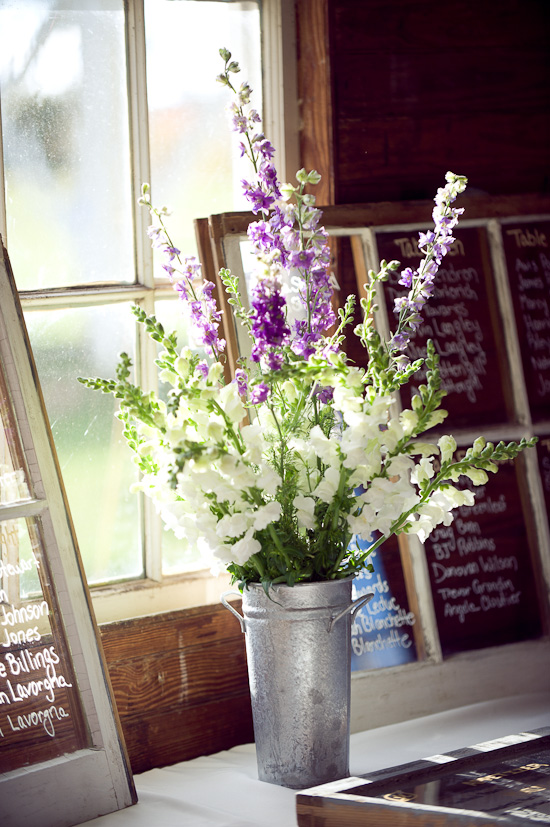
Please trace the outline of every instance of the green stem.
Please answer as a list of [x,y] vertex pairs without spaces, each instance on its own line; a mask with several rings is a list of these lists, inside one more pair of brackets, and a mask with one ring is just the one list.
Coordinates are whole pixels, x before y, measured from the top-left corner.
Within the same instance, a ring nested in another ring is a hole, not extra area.
[[265,576],[265,568],[261,559],[257,553],[250,556],[249,560],[254,566],[257,570],[262,580]]
[[281,555],[285,561],[288,568],[292,567],[291,566],[291,562],[289,557],[287,553],[282,545],[272,522],[268,526],[268,530],[272,540],[277,550]]

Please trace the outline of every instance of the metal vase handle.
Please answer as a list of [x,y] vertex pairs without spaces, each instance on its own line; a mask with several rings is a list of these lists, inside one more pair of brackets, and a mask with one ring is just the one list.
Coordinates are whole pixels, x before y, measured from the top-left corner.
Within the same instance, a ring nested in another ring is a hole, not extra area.
[[354,613],[365,605],[374,597],[374,593],[371,593],[358,598],[352,602],[352,603],[337,614],[332,617],[329,623],[328,630],[330,634],[334,625],[334,624],[349,612]]
[[238,596],[242,598],[242,594],[235,590],[228,590],[221,595],[221,601],[225,608],[227,608],[238,620],[241,628],[241,632],[245,634],[245,624],[244,617],[226,600],[226,596],[233,594]]
[[[330,633],[335,623],[348,613],[354,613],[368,603],[375,595],[372,593],[356,599],[350,605],[346,607],[337,614],[333,616],[329,622],[328,631]],[[241,632],[245,634],[245,620],[243,616],[226,600],[226,596],[233,594],[239,597],[243,597],[240,592],[233,590],[228,590],[221,595],[221,602],[238,620],[241,628]]]

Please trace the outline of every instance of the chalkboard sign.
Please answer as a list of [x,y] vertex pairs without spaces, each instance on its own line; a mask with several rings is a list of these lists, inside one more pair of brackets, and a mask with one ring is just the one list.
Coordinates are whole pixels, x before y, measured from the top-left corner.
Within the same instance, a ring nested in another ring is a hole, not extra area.
[[437,825],[452,825],[456,827],[501,827],[508,826],[550,824],[550,736],[548,728],[540,728],[465,747],[409,763],[346,779],[299,793],[297,797],[298,825],[322,824],[326,827],[357,827],[364,824],[388,825],[398,824],[402,827],[433,827]]
[[550,221],[507,224],[502,225],[502,236],[513,303],[528,400],[533,422],[550,419]]
[[484,486],[474,487],[476,498],[474,506],[454,509],[455,519],[451,526],[438,526],[431,534],[425,544],[430,580],[443,654],[474,649],[536,637],[541,631],[534,575],[519,488],[517,465],[507,464]]
[[[486,229],[482,227],[468,227],[455,230],[456,239],[438,272],[434,293],[422,311],[423,320],[406,352],[411,359],[424,358],[427,339],[432,339],[439,355],[442,386],[448,391],[442,406],[449,412],[445,427],[451,429],[471,425],[474,417],[476,426],[505,422],[511,406],[504,394],[503,367],[501,359],[500,332]],[[403,267],[417,268],[422,258],[417,231],[400,231],[376,233],[379,259],[400,260]],[[405,294],[407,290],[398,284],[399,272],[384,287],[390,329],[395,329],[394,299]],[[425,372],[419,371],[413,378],[404,394],[403,405],[410,405],[410,391],[425,381]]]
[[416,617],[410,608],[406,592],[403,571],[397,539],[392,537],[370,555],[369,560],[375,570],[371,573],[364,568],[354,580],[353,589],[354,598],[374,592],[374,598],[354,614],[352,625],[352,671],[392,666],[415,661],[417,657],[415,634]]
[[105,675],[105,666],[67,507],[26,330],[7,254],[0,244],[0,468],[0,823],[16,827],[40,823],[41,827],[67,827],[126,806],[136,801],[122,738]]
[[543,493],[547,513],[550,523],[550,434],[539,436],[539,440],[536,447],[540,475]]
[[3,507],[23,505],[31,498],[31,486],[16,422],[10,403],[4,367],[0,358],[0,663],[0,772],[11,770],[27,764],[69,753],[88,745],[76,681],[68,654],[66,642],[58,624],[52,628],[57,613],[53,605],[53,594],[49,588],[48,565],[44,555],[38,518],[32,517],[1,520]]

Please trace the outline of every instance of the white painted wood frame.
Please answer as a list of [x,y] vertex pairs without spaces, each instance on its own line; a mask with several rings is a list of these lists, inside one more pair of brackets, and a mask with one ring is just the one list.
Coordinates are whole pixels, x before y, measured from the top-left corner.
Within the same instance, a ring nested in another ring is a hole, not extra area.
[[6,252],[2,244],[0,251],[0,354],[34,496],[12,505],[0,505],[0,525],[3,520],[40,515],[43,554],[49,568],[50,586],[59,608],[55,622],[63,631],[77,685],[89,746],[71,753],[4,772],[0,777],[0,822],[11,827],[67,827],[128,806],[136,802],[135,792],[88,591],[62,483],[21,308]]

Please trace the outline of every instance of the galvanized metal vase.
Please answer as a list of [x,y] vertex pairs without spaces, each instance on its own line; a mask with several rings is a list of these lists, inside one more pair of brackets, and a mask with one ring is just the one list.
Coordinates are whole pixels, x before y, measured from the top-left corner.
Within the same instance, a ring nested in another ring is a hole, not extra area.
[[351,681],[351,614],[367,602],[372,594],[352,601],[352,578],[340,580],[273,587],[268,597],[260,584],[251,584],[242,594],[243,617],[226,600],[227,595],[238,592],[226,592],[221,598],[223,603],[238,619],[245,634],[259,779],[294,789],[303,789],[349,776],[350,699]]

